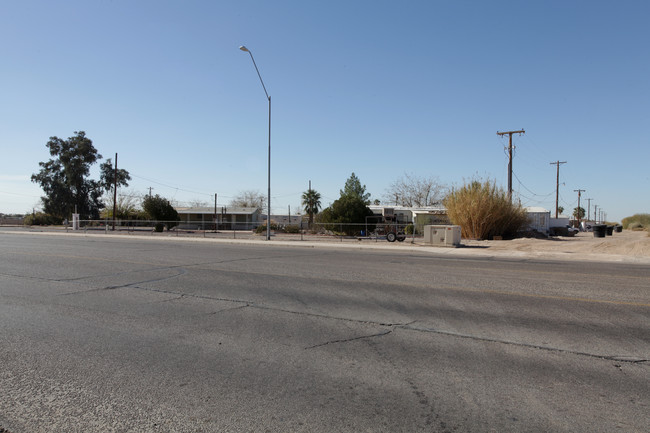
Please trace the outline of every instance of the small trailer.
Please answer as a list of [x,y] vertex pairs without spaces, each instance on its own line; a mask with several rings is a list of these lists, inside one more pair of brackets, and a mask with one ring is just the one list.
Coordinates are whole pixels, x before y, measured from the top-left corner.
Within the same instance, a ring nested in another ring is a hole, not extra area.
[[379,224],[378,222],[376,231],[384,233],[388,242],[396,242],[394,241],[403,242],[406,238],[406,234],[404,231],[404,224],[399,224],[397,216],[395,213],[393,208],[384,208],[382,211],[382,220]]

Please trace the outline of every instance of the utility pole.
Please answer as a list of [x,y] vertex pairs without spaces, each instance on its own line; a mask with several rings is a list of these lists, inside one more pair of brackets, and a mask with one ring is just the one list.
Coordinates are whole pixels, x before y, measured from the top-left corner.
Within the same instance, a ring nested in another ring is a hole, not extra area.
[[559,161],[559,160],[555,162],[551,162],[550,165],[555,165],[557,166],[556,187],[556,199],[555,216],[556,220],[558,218],[559,208],[558,204],[559,196],[559,170],[560,164],[564,164],[567,162],[565,161]]
[[217,230],[217,220],[218,222],[217,213],[217,193],[215,193],[214,211],[215,232],[216,234]]
[[578,192],[578,201],[577,216],[578,228],[580,225],[580,206],[581,192],[585,192],[587,190],[580,189],[576,189],[578,190],[574,190],[574,192]]
[[509,144],[508,148],[509,152],[508,177],[508,195],[511,202],[512,198],[512,168],[513,152],[512,139],[512,135],[516,133],[519,134],[524,134],[525,130],[523,129],[516,131],[496,132],[500,136],[509,135]]
[[152,196],[152,189],[155,189],[152,187],[147,188],[149,189],[149,198],[153,197]]
[[590,209],[591,205],[590,204],[591,200],[594,200],[591,198],[586,199],[588,200],[587,218],[587,221],[590,221]]
[[594,217],[596,224],[598,221],[598,213],[597,211],[598,205],[594,205]]
[[113,215],[113,219],[112,230],[115,231],[116,214],[117,206],[117,179],[118,171],[117,167],[118,153],[116,153],[115,156],[115,160],[114,181],[114,198]]

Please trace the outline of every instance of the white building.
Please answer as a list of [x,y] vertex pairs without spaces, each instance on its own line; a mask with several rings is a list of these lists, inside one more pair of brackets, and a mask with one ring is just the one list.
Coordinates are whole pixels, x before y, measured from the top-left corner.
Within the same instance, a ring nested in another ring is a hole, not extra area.
[[255,208],[221,207],[217,208],[216,216],[214,207],[182,207],[176,208],[180,218],[179,228],[185,229],[208,230],[215,229],[215,216],[218,229],[227,230],[250,230],[256,227],[262,222],[261,214],[259,210]]
[[548,235],[550,227],[550,211],[544,208],[540,207],[526,207],[525,209],[528,214],[529,224],[528,229],[542,233]]

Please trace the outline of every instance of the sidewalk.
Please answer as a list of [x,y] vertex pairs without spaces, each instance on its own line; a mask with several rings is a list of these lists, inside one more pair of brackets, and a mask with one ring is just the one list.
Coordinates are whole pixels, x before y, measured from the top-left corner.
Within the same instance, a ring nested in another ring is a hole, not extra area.
[[518,260],[581,261],[617,262],[633,264],[650,264],[650,239],[647,232],[624,231],[605,238],[594,238],[592,233],[578,233],[575,237],[544,239],[523,238],[507,241],[483,241],[463,239],[460,247],[435,247],[424,244],[421,239],[416,238],[414,244],[409,237],[403,242],[390,243],[384,240],[346,238],[322,237],[300,240],[300,235],[287,236],[283,235],[274,236],[267,242],[265,236],[253,235],[247,232],[238,233],[233,233],[233,238],[204,237],[194,234],[158,233],[154,235],[135,232],[70,231],[54,228],[9,228],[1,227],[0,234],[47,236],[87,237],[112,238],[117,239],[127,237],[132,239],[177,242],[200,242],[204,243],[249,245],[258,247],[277,246],[305,248],[315,248],[403,252],[461,257],[497,258]]

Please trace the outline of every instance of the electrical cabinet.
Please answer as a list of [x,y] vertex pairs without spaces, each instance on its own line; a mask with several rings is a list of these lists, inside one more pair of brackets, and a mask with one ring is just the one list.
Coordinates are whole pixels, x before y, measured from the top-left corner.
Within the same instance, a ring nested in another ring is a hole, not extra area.
[[461,240],[461,227],[456,225],[424,225],[424,243],[436,246],[451,246],[455,247],[460,246]]

